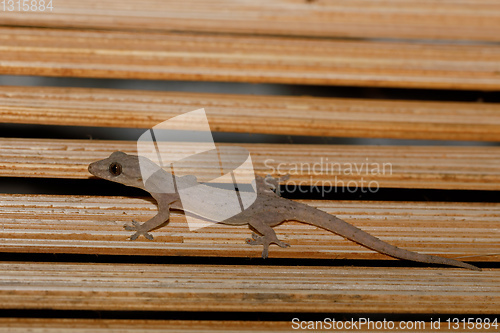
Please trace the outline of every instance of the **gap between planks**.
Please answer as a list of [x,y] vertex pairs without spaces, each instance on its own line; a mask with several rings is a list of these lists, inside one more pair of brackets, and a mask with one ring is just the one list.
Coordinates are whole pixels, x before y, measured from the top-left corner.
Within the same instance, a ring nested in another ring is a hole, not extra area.
[[[213,131],[337,137],[367,137],[413,139],[500,141],[500,106],[496,104],[410,101],[389,101],[333,98],[289,97],[214,94],[98,89],[37,87],[15,87],[1,86],[0,91],[0,117],[4,123],[114,127],[150,128],[179,114],[204,108]],[[186,128],[193,124],[185,123]]]
[[231,33],[336,37],[371,38],[404,38],[491,41],[500,41],[500,6],[496,1],[480,0],[466,0],[386,1],[360,0],[340,1],[309,1],[275,0],[271,2],[264,0],[243,1],[221,0],[199,0],[177,1],[173,0],[119,1],[110,1],[88,0],[84,2],[76,0],[57,1],[57,8],[49,14],[45,12],[2,12],[2,24],[9,25],[124,30],[182,31],[220,32]]
[[[130,223],[132,219],[142,222],[147,220],[156,214],[157,208],[152,199],[119,197],[32,195],[0,194],[0,252],[101,254],[176,256],[260,257],[262,247],[245,245],[245,239],[251,236],[251,231],[245,226],[232,226],[217,224],[193,231],[189,230],[184,216],[180,213],[172,213],[169,224],[152,232],[155,240],[149,241],[142,237],[135,241],[128,240],[132,233],[123,229],[123,225]],[[500,204],[494,203],[375,202],[357,201],[309,201],[303,202],[337,216],[391,244],[413,251],[468,261],[500,261]],[[392,258],[368,249],[325,230],[297,222],[287,222],[275,228],[279,238],[291,244],[290,248],[284,249],[271,245],[270,258],[335,259],[363,259],[386,260]]]
[[[298,184],[322,186],[339,185],[337,190],[353,181],[356,186],[365,188],[377,186],[391,188],[469,189],[482,190],[500,190],[500,147],[430,146],[372,146],[253,144],[220,144],[225,147],[244,147],[250,152],[256,173],[260,175],[272,174],[279,175],[290,174],[291,178],[288,182],[291,189]],[[113,152],[119,150],[137,155],[137,143],[128,141],[68,140],[1,138],[0,143],[0,176],[10,177],[77,178],[84,179],[92,176],[87,169],[89,163],[108,157]],[[188,153],[193,147],[193,143],[174,143],[160,143],[163,152],[170,156]],[[182,170],[187,173],[200,174],[199,167],[194,166]]]
[[230,36],[216,34],[162,33],[65,30],[0,27],[0,74],[21,75],[163,80],[228,81],[237,82],[360,86],[414,88],[492,90],[500,90],[500,45],[415,43],[380,41],[327,40],[302,38]]
[[156,311],[240,311],[244,312],[383,313],[497,314],[500,310],[500,277],[498,269],[487,269],[481,272],[448,268],[444,269],[414,268],[335,267],[222,265],[177,265],[60,263],[0,262],[0,309],[17,309]]

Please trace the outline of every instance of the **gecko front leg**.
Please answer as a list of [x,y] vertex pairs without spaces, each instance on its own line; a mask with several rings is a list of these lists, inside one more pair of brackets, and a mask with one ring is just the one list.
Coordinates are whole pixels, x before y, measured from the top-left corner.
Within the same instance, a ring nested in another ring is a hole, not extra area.
[[132,241],[137,239],[141,235],[142,235],[149,240],[153,240],[153,236],[148,232],[158,227],[164,223],[168,221],[170,212],[168,204],[159,204],[158,213],[154,217],[147,221],[141,224],[133,219],[132,225],[124,225],[125,230],[130,231],[137,231],[130,238]]
[[252,239],[246,239],[246,243],[252,245],[263,245],[262,259],[266,259],[268,256],[269,246],[273,243],[283,248],[289,247],[289,244],[279,240],[276,235],[275,231],[268,225],[261,221],[257,221],[249,223],[250,226],[262,235],[257,235],[256,233],[252,233]]

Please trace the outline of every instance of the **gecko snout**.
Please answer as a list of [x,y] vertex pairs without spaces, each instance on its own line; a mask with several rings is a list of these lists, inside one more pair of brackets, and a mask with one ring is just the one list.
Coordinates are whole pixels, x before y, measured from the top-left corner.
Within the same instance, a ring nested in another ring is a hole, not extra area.
[[93,169],[94,171],[94,166],[95,162],[91,163],[90,163],[88,167],[89,174],[90,172],[93,176],[94,174]]
[[88,169],[89,173],[97,177],[99,177],[101,167],[100,166],[100,161],[96,161],[89,164]]

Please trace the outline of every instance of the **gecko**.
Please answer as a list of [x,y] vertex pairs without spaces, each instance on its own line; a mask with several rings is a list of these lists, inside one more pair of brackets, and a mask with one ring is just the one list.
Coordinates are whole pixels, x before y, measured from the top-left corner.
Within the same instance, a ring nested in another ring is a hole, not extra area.
[[[394,258],[425,263],[446,265],[481,271],[481,269],[473,265],[456,260],[437,256],[417,253],[394,246],[381,240],[333,215],[306,204],[284,198],[274,191],[284,179],[256,176],[254,182],[256,193],[256,199],[249,207],[239,213],[220,222],[227,225],[247,225],[253,232],[251,238],[246,239],[246,244],[263,246],[262,257],[267,259],[270,245],[275,244],[283,248],[291,246],[278,239],[273,227],[287,221],[296,221],[308,224],[324,229],[341,236],[370,249]],[[142,224],[134,220],[129,224],[123,225],[126,230],[135,232],[129,239],[134,240],[142,235],[149,240],[153,240],[153,236],[149,232],[168,222],[170,214],[170,209],[183,210],[182,204],[178,193],[166,193],[162,190],[164,182],[175,181],[177,187],[187,187],[199,184],[194,176],[187,176],[179,177],[160,168],[144,183],[139,162],[157,165],[147,158],[116,151],[107,158],[91,163],[88,168],[89,172],[96,177],[147,191],[156,200],[158,207],[158,211],[156,215]]]

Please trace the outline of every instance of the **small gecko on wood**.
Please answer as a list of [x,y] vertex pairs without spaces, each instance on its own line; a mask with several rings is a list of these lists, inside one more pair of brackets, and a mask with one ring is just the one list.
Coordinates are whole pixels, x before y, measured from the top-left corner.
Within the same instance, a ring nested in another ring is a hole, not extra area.
[[[328,213],[307,205],[280,197],[271,188],[279,184],[280,179],[257,176],[255,181],[257,196],[253,204],[240,213],[219,223],[231,225],[247,225],[258,233],[252,233],[252,238],[245,241],[251,245],[263,245],[262,257],[267,258],[270,244],[275,244],[283,248],[291,246],[278,239],[272,227],[287,221],[298,221],[322,228],[342,236],[363,246],[389,256],[396,258],[426,263],[441,264],[465,268],[473,270],[481,270],[477,267],[457,260],[408,251],[389,244]],[[90,164],[88,169],[91,174],[99,178],[146,190],[156,201],[158,205],[158,213],[151,219],[141,224],[133,220],[131,225],[124,225],[125,230],[136,231],[129,239],[134,240],[141,235],[152,241],[153,237],[149,232],[163,224],[169,220],[170,209],[184,210],[178,193],[162,193],[162,183],[174,180],[178,187],[184,186],[188,187],[198,183],[194,176],[188,176],[180,177],[173,175],[162,169],[149,178],[145,185],[142,177],[138,158],[144,159],[149,163],[154,163],[146,158],[132,155],[116,151],[107,158]]]

